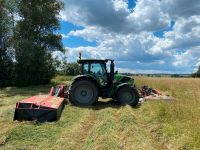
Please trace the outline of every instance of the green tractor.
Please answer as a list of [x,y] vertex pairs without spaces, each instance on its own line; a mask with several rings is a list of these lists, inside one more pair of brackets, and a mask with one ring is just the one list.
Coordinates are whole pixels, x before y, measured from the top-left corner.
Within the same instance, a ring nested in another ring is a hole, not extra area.
[[103,60],[85,59],[81,59],[77,62],[80,64],[81,68],[81,74],[75,77],[74,76],[73,82],[70,87],[69,90],[69,100],[74,104],[80,106],[87,106],[95,104],[98,100],[99,97],[106,98],[111,98],[116,101],[122,105],[128,104],[132,106],[136,106],[138,104],[139,100],[139,96],[138,92],[135,87],[133,79],[127,76],[121,75],[117,73],[114,72],[114,60],[108,60],[110,59]]

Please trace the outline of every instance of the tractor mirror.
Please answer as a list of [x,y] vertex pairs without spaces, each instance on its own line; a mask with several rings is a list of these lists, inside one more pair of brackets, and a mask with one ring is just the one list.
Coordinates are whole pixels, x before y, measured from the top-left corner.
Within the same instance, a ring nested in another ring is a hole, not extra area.
[[118,74],[118,70],[114,72],[116,73],[114,74]]

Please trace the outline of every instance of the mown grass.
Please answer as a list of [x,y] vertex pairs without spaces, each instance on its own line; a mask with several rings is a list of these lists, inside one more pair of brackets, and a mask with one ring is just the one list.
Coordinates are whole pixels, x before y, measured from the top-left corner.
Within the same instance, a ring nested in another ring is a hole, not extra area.
[[[170,101],[166,101],[162,100],[158,101],[149,101],[142,103],[139,107],[135,108],[128,106],[123,106],[121,107],[111,102],[110,99],[100,100],[101,102],[96,106],[85,108],[76,107],[69,104],[66,105],[61,117],[57,122],[47,123],[40,124],[36,122],[23,122],[13,121],[14,110],[16,102],[24,98],[40,93],[48,93],[49,89],[51,85],[25,87],[21,88],[9,87],[0,89],[0,149],[84,149],[149,149],[200,149],[200,81],[199,79],[156,78],[148,78],[136,77],[135,80],[137,86],[146,85],[157,88],[161,91],[174,97],[174,99]],[[58,76],[52,80],[52,84],[70,84],[72,77],[62,76]]]

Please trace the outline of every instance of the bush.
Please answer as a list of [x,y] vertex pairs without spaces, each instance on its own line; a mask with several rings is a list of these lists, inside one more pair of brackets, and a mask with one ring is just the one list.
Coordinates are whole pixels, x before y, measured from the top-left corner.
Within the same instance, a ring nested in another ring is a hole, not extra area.
[[67,75],[74,75],[72,76],[77,75],[80,73],[80,67],[78,63],[67,63],[65,67],[64,68],[63,73]]

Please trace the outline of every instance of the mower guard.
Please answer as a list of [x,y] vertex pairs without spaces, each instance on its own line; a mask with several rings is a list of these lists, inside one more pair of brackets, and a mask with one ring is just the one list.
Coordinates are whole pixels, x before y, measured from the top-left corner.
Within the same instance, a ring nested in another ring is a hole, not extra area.
[[[58,93],[52,92],[55,91],[52,87],[49,95],[40,95],[31,97],[20,101],[16,103],[15,113],[14,116],[14,120],[22,121],[26,120],[27,121],[32,121],[34,120],[40,122],[44,122],[48,121],[49,122],[58,120],[62,112],[62,110],[64,107],[64,96],[57,97],[58,95],[62,95],[62,93]],[[58,92],[61,92],[63,87],[59,87],[59,88]]]

